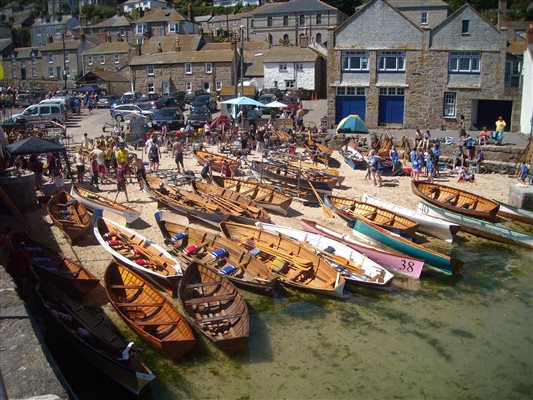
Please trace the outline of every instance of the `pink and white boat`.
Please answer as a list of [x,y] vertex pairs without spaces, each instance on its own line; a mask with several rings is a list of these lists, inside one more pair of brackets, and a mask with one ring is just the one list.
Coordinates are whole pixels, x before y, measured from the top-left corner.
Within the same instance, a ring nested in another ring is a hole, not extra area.
[[419,259],[413,258],[403,254],[387,252],[355,239],[353,236],[339,232],[310,220],[302,219],[299,223],[305,231],[325,236],[336,240],[358,251],[379,264],[388,269],[392,269],[400,274],[409,276],[413,278],[419,279],[424,265],[424,261]]

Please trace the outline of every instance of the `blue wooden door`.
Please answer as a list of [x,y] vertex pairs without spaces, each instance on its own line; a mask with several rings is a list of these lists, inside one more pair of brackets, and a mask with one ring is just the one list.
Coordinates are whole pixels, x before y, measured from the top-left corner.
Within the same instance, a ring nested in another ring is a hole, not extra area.
[[364,122],[366,113],[366,96],[336,96],[336,123],[338,123],[345,117],[351,114],[357,114]]
[[386,95],[381,95],[379,98],[379,123],[399,123],[403,124],[404,108],[404,96]]

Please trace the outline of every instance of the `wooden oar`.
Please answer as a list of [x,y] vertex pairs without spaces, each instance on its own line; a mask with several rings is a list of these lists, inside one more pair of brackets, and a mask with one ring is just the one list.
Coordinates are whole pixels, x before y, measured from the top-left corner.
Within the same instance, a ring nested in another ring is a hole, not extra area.
[[309,244],[308,245],[311,249],[324,258],[338,264],[346,267],[356,273],[362,275],[366,277],[367,275],[362,271],[360,266],[356,264],[351,260],[345,258],[325,251],[319,248]]
[[318,201],[321,206],[324,213],[328,218],[334,218],[334,215],[332,211],[325,205],[320,196],[317,192],[310,180],[307,180],[307,181],[313,192]]

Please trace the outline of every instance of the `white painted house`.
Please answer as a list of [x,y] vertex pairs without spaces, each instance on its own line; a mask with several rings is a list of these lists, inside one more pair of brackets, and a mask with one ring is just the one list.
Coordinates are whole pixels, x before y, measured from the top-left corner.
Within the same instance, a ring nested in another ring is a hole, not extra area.
[[122,4],[123,12],[126,13],[131,13],[132,10],[136,8],[139,9],[147,10],[159,8],[159,9],[168,8],[168,4],[166,1],[156,0],[129,0]]
[[525,51],[523,58],[522,81],[523,85],[522,92],[522,99],[520,123],[522,133],[528,134],[533,132],[533,25],[530,25],[527,31],[527,38],[528,46]]
[[318,93],[319,97],[323,95],[325,91],[325,67],[323,59],[314,51],[309,48],[277,46],[265,52],[263,63],[264,67],[264,88],[278,88],[282,90],[297,89],[302,89]]

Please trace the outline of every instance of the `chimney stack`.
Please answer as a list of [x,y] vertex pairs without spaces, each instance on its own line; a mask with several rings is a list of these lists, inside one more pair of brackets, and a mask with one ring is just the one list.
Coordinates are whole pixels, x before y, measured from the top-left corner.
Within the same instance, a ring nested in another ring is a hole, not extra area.
[[533,46],[533,24],[530,24],[526,32],[526,39],[528,46]]
[[158,53],[162,53],[163,52],[161,44],[161,42],[158,42],[158,46],[157,51]]
[[137,43],[136,46],[136,54],[137,56],[141,56],[142,54],[141,46],[143,46],[139,43]]
[[192,3],[189,3],[188,6],[188,19],[189,21],[193,21],[194,18],[193,11]]
[[305,34],[300,37],[300,43],[299,43],[301,48],[307,48],[309,43],[308,44],[309,39],[307,35],[306,36]]
[[498,5],[498,18],[497,25],[498,29],[500,29],[505,26],[506,21],[507,7],[507,0],[499,0]]
[[176,51],[179,52],[180,52],[181,48],[180,50],[180,44],[179,37],[176,37],[175,46]]

